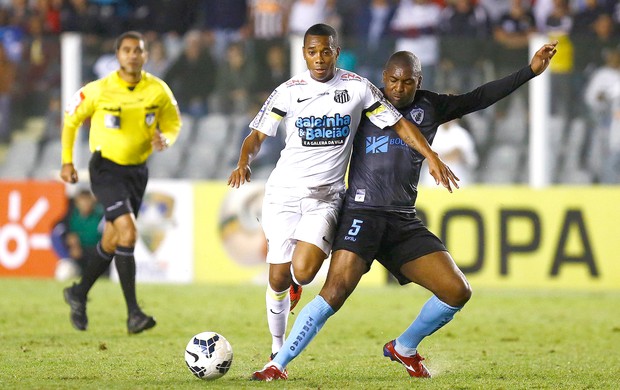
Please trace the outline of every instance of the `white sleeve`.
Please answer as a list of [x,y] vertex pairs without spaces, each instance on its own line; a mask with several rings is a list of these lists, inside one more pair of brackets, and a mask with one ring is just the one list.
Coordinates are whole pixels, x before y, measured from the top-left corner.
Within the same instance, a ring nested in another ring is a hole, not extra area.
[[392,126],[402,118],[402,116],[394,106],[387,100],[376,86],[366,79],[364,79],[366,86],[364,106],[366,110],[366,115],[372,123],[382,129],[389,126]]
[[259,111],[250,124],[250,128],[255,129],[269,136],[275,136],[279,125],[283,118],[287,115],[290,105],[290,93],[287,91],[285,86],[281,85],[268,97]]

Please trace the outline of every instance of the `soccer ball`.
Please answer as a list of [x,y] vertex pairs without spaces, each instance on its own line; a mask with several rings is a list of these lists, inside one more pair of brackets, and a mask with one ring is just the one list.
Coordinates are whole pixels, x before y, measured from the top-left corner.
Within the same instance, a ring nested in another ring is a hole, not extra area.
[[221,335],[215,332],[208,331],[197,334],[190,339],[186,347],[185,354],[185,361],[190,371],[197,377],[204,380],[210,380],[219,378],[226,374],[231,366],[233,358],[233,352],[230,343]]

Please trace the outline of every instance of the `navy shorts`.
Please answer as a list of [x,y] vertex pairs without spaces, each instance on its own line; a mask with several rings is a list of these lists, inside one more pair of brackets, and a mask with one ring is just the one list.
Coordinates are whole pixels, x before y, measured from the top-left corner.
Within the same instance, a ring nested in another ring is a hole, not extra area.
[[92,191],[98,201],[103,205],[105,218],[108,221],[113,221],[118,217],[132,212],[137,219],[148,180],[148,169],[146,164],[134,165],[120,165],[102,157],[100,152],[96,152],[92,154],[89,164],[89,171]]
[[428,254],[440,251],[447,251],[446,247],[438,237],[431,232],[414,213],[407,213],[352,209],[344,207],[341,214],[333,248],[333,252],[342,249],[355,253],[367,262],[368,270],[375,259],[380,263],[403,285],[412,282],[400,272],[400,268],[406,263]]

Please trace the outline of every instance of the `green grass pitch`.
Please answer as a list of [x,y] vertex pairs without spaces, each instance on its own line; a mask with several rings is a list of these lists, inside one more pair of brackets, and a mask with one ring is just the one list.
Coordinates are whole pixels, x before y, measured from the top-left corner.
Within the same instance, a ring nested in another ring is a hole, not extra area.
[[[422,343],[420,351],[434,377],[430,379],[409,378],[404,368],[381,355],[384,342],[396,337],[412,321],[429,294],[419,287],[360,287],[340,311],[326,325],[307,350],[289,365],[289,380],[272,383],[258,383],[247,380],[252,372],[262,367],[271,352],[264,306],[264,287],[243,285],[227,286],[139,284],[138,295],[145,311],[157,317],[158,325],[152,330],[132,337],[126,334],[124,303],[119,285],[106,280],[98,282],[91,293],[88,309],[90,324],[87,332],[78,332],[68,323],[69,308],[62,300],[62,288],[68,284],[48,280],[0,279],[0,389],[218,389],[269,388],[304,389],[394,389],[414,387],[420,389],[620,389],[620,292],[595,292],[474,289],[474,297],[452,322]],[[211,382],[202,381],[191,375],[184,362],[184,347],[192,335],[207,330],[220,332],[230,341],[234,351],[234,361],[228,375]],[[319,290],[312,286],[304,292],[300,306],[305,305]]]

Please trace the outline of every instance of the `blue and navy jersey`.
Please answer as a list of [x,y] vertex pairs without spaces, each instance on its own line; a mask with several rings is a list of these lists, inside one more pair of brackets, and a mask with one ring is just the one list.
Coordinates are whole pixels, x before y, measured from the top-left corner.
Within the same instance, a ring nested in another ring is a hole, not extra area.
[[[355,137],[348,179],[348,186],[345,204],[351,208],[366,208],[400,212],[414,212],[420,171],[424,157],[405,143],[391,127],[381,129],[363,117]],[[431,145],[439,126],[444,123],[472,112],[486,108],[509,94],[536,75],[528,66],[504,78],[487,83],[467,93],[459,95],[438,94],[427,90],[418,90],[411,105],[399,110],[403,116],[417,126]]]

